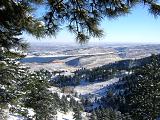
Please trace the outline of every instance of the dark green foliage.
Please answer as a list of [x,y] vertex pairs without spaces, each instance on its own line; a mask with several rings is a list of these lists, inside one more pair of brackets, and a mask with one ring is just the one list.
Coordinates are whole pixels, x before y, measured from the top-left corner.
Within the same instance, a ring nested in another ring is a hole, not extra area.
[[110,107],[115,110],[117,110],[119,107],[119,101],[118,103],[119,99],[119,96],[115,95],[114,94],[112,91],[108,91],[107,95],[106,96],[101,98],[102,103],[104,107]]
[[[150,57],[148,57],[142,60],[139,60],[143,63],[139,66],[135,66],[131,68],[127,69],[130,70],[128,75],[126,74],[121,80],[120,78],[120,82],[110,87],[110,88],[114,87],[108,91],[107,95],[103,97],[95,103],[96,103],[102,106],[100,108],[96,108],[99,116],[96,118],[104,119],[108,118],[104,115],[108,113],[104,109],[108,107],[113,109],[113,111],[119,111],[122,113],[111,114],[112,116],[108,115],[106,116],[110,116],[108,119],[112,119],[112,118],[116,119],[129,120],[147,120],[147,119],[151,120],[156,119],[159,117],[160,113],[160,104],[159,99],[160,87],[159,82],[160,74],[160,59],[159,55],[153,55]],[[92,117],[95,117],[94,113]]]
[[71,97],[70,102],[70,107],[73,108],[74,108],[75,105],[76,107],[77,102],[75,101],[76,100]]
[[56,86],[61,87],[70,86],[74,86],[79,85],[80,81],[80,77],[76,75],[74,76],[70,76],[58,75],[55,79],[50,81],[50,83]]
[[0,13],[0,50],[1,50],[2,46],[4,51],[8,51],[10,48],[19,49],[23,49],[27,47],[25,42],[19,37],[18,36],[22,35],[23,30],[24,31],[36,36],[39,37],[44,35],[43,31],[44,29],[39,20],[32,17],[30,13],[32,11],[33,7],[30,5],[22,1],[17,0],[17,2],[16,2],[13,0],[1,0],[0,3],[0,8],[1,6]]
[[90,117],[90,120],[97,120],[97,117],[95,111],[93,111]]
[[54,94],[53,94],[48,90],[49,86],[49,82],[48,81],[50,77],[49,78],[49,74],[47,77],[47,72],[45,71],[38,71],[27,75],[26,80],[25,79],[22,83],[22,89],[25,93],[23,98],[22,101],[24,103],[24,107],[27,108],[32,108],[34,110],[35,114],[35,116],[36,120],[44,120],[53,118],[53,114],[54,116],[56,113],[56,106]]
[[22,1],[8,0],[1,0],[0,3],[0,95],[1,93],[0,100],[0,108],[3,109],[3,106],[13,105],[20,104],[19,100],[22,96],[21,89],[20,91],[21,86],[20,86],[22,81],[23,81],[26,76],[27,72],[27,70],[21,67],[15,60],[24,56],[19,53],[13,52],[10,51],[10,49],[18,50],[22,50],[27,48],[27,46],[25,42],[20,38],[20,35],[22,35],[22,32],[25,31],[34,35],[38,37],[38,34],[42,36],[43,26],[38,26],[42,24],[40,22],[29,15],[32,10],[32,7],[28,4],[26,4]]
[[[83,43],[87,41],[91,36],[100,38],[103,34],[103,31],[99,27],[101,21],[104,17],[113,18],[123,15],[128,14],[132,8],[136,5],[140,4],[146,6],[148,6],[150,13],[156,16],[160,15],[160,7],[157,1],[145,0],[124,0],[118,1],[92,0],[88,1],[84,0],[56,0],[58,1],[52,0],[15,0],[17,1],[11,0],[0,0],[0,26],[1,30],[0,34],[1,42],[0,40],[1,46],[6,48],[21,47],[25,47],[21,39],[17,36],[21,35],[24,31],[36,36],[41,37],[45,35],[54,35],[61,29],[65,27],[71,32],[75,34],[78,42]],[[45,15],[38,18],[34,18],[31,14],[35,14],[36,8],[40,8],[47,7],[47,11],[45,11]],[[44,21],[44,26],[40,21],[40,20]]]
[[[9,103],[15,99],[16,99],[17,96],[16,96],[18,93],[17,94],[18,90],[18,86],[17,86],[19,82],[20,83],[19,79],[20,80],[25,76],[22,76],[24,72],[23,69],[19,69],[18,65],[16,65],[14,61],[10,62],[12,61],[1,61],[0,77],[1,82],[0,85],[1,86],[0,91],[2,92],[0,92],[1,94],[0,99],[0,103],[4,104],[5,103]],[[20,72],[22,73],[19,73]]]
[[[52,94],[48,89],[49,86],[48,79],[50,77],[49,73],[42,71],[32,73],[28,73],[27,69],[25,69],[18,65],[14,60],[21,57],[24,57],[19,54],[9,51],[12,49],[17,50],[27,49],[27,44],[20,37],[24,31],[38,37],[42,37],[45,35],[55,35],[58,30],[63,27],[67,27],[69,31],[75,33],[77,42],[83,43],[87,41],[90,36],[96,37],[100,37],[103,35],[103,31],[99,29],[100,22],[104,17],[113,18],[127,13],[136,5],[144,3],[144,5],[149,7],[149,11],[156,16],[160,15],[160,6],[157,1],[151,0],[118,0],[120,1],[112,0],[51,0],[0,0],[0,110],[3,110],[3,108],[8,108],[9,103],[13,108],[16,106],[21,106],[15,109],[21,109],[21,107],[26,107],[34,109],[35,113],[35,118],[39,120],[48,119],[52,118],[55,113],[55,108],[66,102],[66,97],[61,100],[59,98],[55,98],[56,94]],[[135,75],[141,75],[144,77],[137,76],[139,77],[132,76],[130,81],[125,84],[129,89],[129,94],[126,95],[126,103],[127,109],[123,111],[129,113],[133,118],[138,119],[156,119],[159,115],[159,80],[159,64],[156,60],[152,64],[148,64],[152,66],[150,66],[137,70],[139,72],[135,72]],[[93,82],[99,80],[105,80],[109,78],[114,76],[114,72],[108,71],[107,72],[95,69],[91,72],[88,72],[88,76],[85,77],[87,81]],[[38,18],[33,17],[34,10],[36,5],[41,5],[49,8],[46,12],[44,17]],[[81,107],[73,107],[75,112],[75,119],[82,119],[80,111]],[[79,78],[83,76],[75,76],[74,86],[80,83]],[[110,119],[114,119],[116,114],[110,114]],[[106,116],[105,114],[102,114],[103,117]],[[66,103],[64,107],[68,106]],[[67,108],[63,111],[66,112]]]
[[136,5],[140,4],[141,5],[148,6],[150,12],[157,16],[160,14],[160,8],[159,4],[155,1],[149,0],[122,0],[118,1],[110,0],[57,0],[59,1],[52,0],[48,0],[47,3],[49,7],[49,10],[46,15],[44,19],[48,29],[47,29],[50,34],[54,34],[65,24],[69,31],[74,33],[75,35],[76,33],[76,40],[80,42],[81,43],[86,42],[89,38],[91,36],[96,37],[100,37],[103,35],[103,31],[99,29],[99,26],[100,22],[104,17],[113,18],[123,15],[128,14],[132,8]]
[[152,58],[152,62],[149,64],[148,64],[143,67],[136,69],[134,74],[128,80],[126,84],[129,88],[128,93],[131,93],[127,95],[126,96],[126,102],[125,106],[129,108],[127,109],[129,110],[125,111],[131,114],[133,119],[156,119],[160,114],[160,95],[159,97],[160,91],[160,87],[159,83],[160,79],[160,67],[159,58],[153,55]]
[[90,120],[122,120],[123,116],[120,112],[116,111],[111,110],[113,109],[105,108],[102,108],[98,109],[92,112],[90,118]]
[[[7,59],[9,60],[4,59],[3,61],[0,61],[0,119],[4,118],[2,117],[4,116],[8,117],[8,114],[5,114],[3,111],[4,109],[9,110],[8,104],[17,106],[19,103],[20,105],[19,100],[22,96],[20,88],[20,84],[25,77],[25,72],[26,74],[27,69],[19,67],[19,64],[14,61]],[[5,120],[5,118],[3,119]]]
[[54,86],[62,87],[69,86],[75,86],[80,84],[81,82],[81,80],[85,80],[87,82],[93,82],[106,81],[112,78],[117,76],[119,72],[120,71],[115,69],[104,67],[96,67],[98,68],[94,68],[90,70],[88,69],[84,69],[75,71],[74,75],[72,76],[67,76],[61,75],[55,76],[57,77],[50,81],[50,83]]
[[60,102],[60,106],[61,108],[59,109],[65,113],[67,113],[69,108],[69,101],[66,99],[68,98],[63,95]]
[[73,118],[76,120],[82,120],[82,114],[79,106],[77,106],[73,108],[73,112],[74,112]]
[[56,116],[54,116],[57,112],[58,111],[64,112],[66,114],[69,110],[73,110],[75,108],[79,108],[82,112],[83,108],[81,106],[73,97],[64,95],[60,98],[58,94],[56,93],[50,93],[52,92],[47,89],[51,87],[49,83],[50,77],[50,73],[44,70],[40,70],[33,73],[28,74],[25,80],[24,80],[21,85],[23,87],[21,88],[25,93],[22,100],[23,106],[26,108],[31,108],[33,109],[35,113],[34,118],[36,118],[36,120],[45,120],[52,119]]
[[[136,67],[132,69],[132,74],[126,76],[121,80],[121,84],[119,84],[119,88],[121,88],[123,91],[118,94],[109,94],[101,99],[102,102],[104,107],[110,107],[117,110],[121,111],[123,114],[123,119],[130,120],[153,120],[158,118],[160,114],[160,98],[159,100],[160,96],[159,97],[160,91],[160,87],[159,83],[160,79],[160,62],[159,56],[157,56],[153,55],[147,59],[151,62],[143,66]],[[119,89],[116,91],[121,90]]]

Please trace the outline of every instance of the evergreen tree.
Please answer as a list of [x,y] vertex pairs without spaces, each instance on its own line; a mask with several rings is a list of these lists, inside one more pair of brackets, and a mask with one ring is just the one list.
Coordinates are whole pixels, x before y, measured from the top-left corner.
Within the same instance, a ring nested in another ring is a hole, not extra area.
[[73,117],[75,120],[82,120],[82,115],[79,107],[77,106],[78,107],[74,107],[73,110],[74,114]]
[[125,112],[130,114],[133,119],[141,120],[144,119],[151,119],[149,120],[156,119],[158,116],[159,118],[160,108],[160,87],[159,83],[160,79],[160,64],[159,59],[157,56],[153,55],[151,58],[151,63],[146,65],[142,67],[137,68],[134,73],[134,74],[130,76],[130,80],[129,78],[125,85],[129,87],[129,90],[126,92],[129,93],[125,96],[126,102],[123,107],[127,108],[125,111]]
[[8,59],[4,58],[3,61],[0,61],[0,119],[5,120],[9,113],[5,113],[4,111],[9,111],[10,108],[8,107],[11,106],[12,108],[12,105],[17,106],[15,105],[20,104],[19,101],[19,100],[23,95],[20,88],[20,85],[24,78],[26,77],[27,69],[25,68],[20,67],[18,63],[13,60]]
[[69,108],[69,103],[66,97],[63,95],[61,99],[61,104],[60,108],[61,106],[61,111],[64,111],[62,112],[67,113]]
[[[23,50],[27,48],[27,46],[25,42],[20,38],[20,35],[22,35],[22,31],[27,31],[25,32],[31,33],[37,37],[43,34],[43,26],[41,26],[41,22],[36,19],[33,18],[29,13],[31,12],[31,8],[33,8],[28,4],[22,3],[22,0],[21,2],[13,0],[1,0],[0,3],[0,110],[9,109],[9,105],[12,106],[16,106],[14,105],[20,104],[19,101],[23,94],[21,92],[19,88],[21,87],[20,85],[27,73],[15,60],[24,56],[19,53],[11,51],[10,52],[11,49],[18,50]],[[3,118],[3,113],[2,116]]]
[[[38,72],[31,73],[27,76],[22,85],[22,89],[26,92],[23,99],[22,100],[24,104],[24,107],[28,108],[32,108],[34,110],[35,114],[35,116],[34,116],[36,120],[44,120],[54,118],[54,116],[56,113],[57,108],[56,108],[54,95],[48,90],[49,87],[48,76],[45,75],[46,73],[42,71],[36,71]],[[26,85],[23,85],[24,84]]]
[[113,110],[109,108],[100,108],[92,112],[91,117],[90,115],[90,120],[93,120],[91,119],[96,120],[124,120],[126,119],[122,117],[124,116],[118,111]]
[[[37,37],[42,37],[45,35],[55,35],[59,28],[64,25],[72,32],[76,34],[76,40],[82,43],[87,41],[90,36],[96,37],[100,37],[103,35],[103,31],[99,29],[99,24],[102,19],[106,16],[112,18],[125,14],[137,4],[145,3],[143,4],[149,7],[149,11],[156,16],[160,15],[160,6],[157,1],[151,0],[122,0],[118,1],[112,0],[113,1],[97,0],[88,0],[90,1],[82,0],[0,0],[0,78],[0,95],[0,109],[5,108],[8,104],[13,105],[20,102],[15,102],[23,99],[24,98],[18,99],[26,92],[26,99],[30,101],[34,110],[38,113],[42,113],[36,108],[36,104],[41,105],[40,102],[46,111],[45,114],[52,108],[50,106],[48,109],[47,105],[52,104],[52,95],[48,92],[46,84],[42,85],[42,83],[46,83],[39,77],[37,79],[36,75],[39,76],[38,73],[34,73],[35,78],[31,77],[24,79],[25,73],[14,61],[16,56],[23,57],[17,54],[10,51],[12,49],[17,50],[21,50],[27,47],[26,43],[22,40],[20,36],[24,32],[29,33]],[[34,10],[38,5],[47,6],[47,11],[42,19],[33,17]],[[157,88],[154,90],[155,94],[151,97],[155,98],[158,96],[156,95],[158,87],[154,84],[150,84]],[[39,101],[40,103],[36,102],[40,93],[40,96],[47,104],[41,101]],[[151,115],[155,118],[159,112],[153,112],[151,109]],[[18,90],[22,87],[27,91],[22,92]],[[152,109],[157,110],[158,108],[153,105]],[[28,103],[26,106],[31,107]],[[38,81],[36,83],[31,80]],[[45,98],[46,94],[49,98]],[[157,102],[157,98],[156,100],[151,102]],[[37,96],[34,99],[33,95]],[[40,118],[37,116],[38,120]]]
[[91,114],[90,119],[91,120],[97,120],[97,117],[95,112],[94,110]]
[[[150,12],[156,16],[160,15],[160,6],[157,1],[151,0],[123,0],[119,1],[91,0],[89,1],[83,0],[33,0],[1,0],[0,3],[0,23],[1,31],[0,35],[1,41],[1,45],[6,48],[15,47],[15,46],[20,47],[21,40],[17,36],[22,34],[23,30],[27,32],[40,37],[46,34],[49,35],[55,35],[65,24],[68,30],[76,34],[77,41],[82,42],[86,42],[90,36],[96,37],[100,37],[103,35],[103,31],[99,29],[99,25],[101,20],[105,17],[114,18],[123,15],[128,14],[131,9],[136,5],[140,4],[148,7]],[[43,19],[38,18],[34,18],[31,13],[33,13],[36,11],[32,11],[39,5],[39,8],[48,7]],[[44,21],[44,26],[39,20]]]

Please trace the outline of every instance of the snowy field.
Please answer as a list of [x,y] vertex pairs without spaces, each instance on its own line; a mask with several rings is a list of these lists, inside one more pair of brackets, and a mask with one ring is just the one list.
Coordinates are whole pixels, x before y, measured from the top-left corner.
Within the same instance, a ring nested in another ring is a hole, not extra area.
[[[57,116],[56,114],[55,119],[52,120],[75,120],[74,117],[74,112],[70,111],[65,114],[61,112],[57,112]],[[8,119],[9,120],[28,120],[20,116],[16,116],[10,115]],[[85,116],[89,113],[83,112],[82,115],[83,120],[87,120],[89,119]]]
[[82,96],[86,96],[90,94],[95,96],[99,97],[103,95],[104,95],[107,90],[107,88],[108,86],[113,84],[119,81],[119,78],[115,78],[111,79],[107,81],[94,83],[93,84],[89,84],[85,83],[87,84],[84,83],[80,85],[75,87],[74,90],[76,92],[79,94],[84,95]]
[[[56,116],[58,117],[56,117],[57,119],[55,120],[75,120],[73,115],[75,114],[71,111],[65,114],[61,112],[58,112]],[[86,118],[87,113],[85,112],[83,112],[82,115],[82,119],[84,120],[88,120],[87,116]]]
[[30,67],[30,70],[33,71],[39,70],[41,69],[45,69],[51,71],[63,70],[72,72],[83,67],[84,68],[92,68],[104,65],[109,63],[113,63],[113,62],[121,60],[121,58],[116,53],[112,52],[107,53],[103,52],[105,53],[93,53],[95,54],[88,53],[79,55],[69,56],[55,56],[53,57],[49,55],[43,56],[34,57],[28,56],[20,61],[24,64],[24,66]]
[[23,64],[24,66],[29,67],[31,71],[37,71],[41,69],[44,69],[50,71],[50,72],[55,71],[64,71],[62,70],[67,71],[68,71],[72,72],[78,69],[78,68],[73,67],[71,66],[67,66],[65,63],[61,62],[63,63],[58,62],[60,63],[27,63]]

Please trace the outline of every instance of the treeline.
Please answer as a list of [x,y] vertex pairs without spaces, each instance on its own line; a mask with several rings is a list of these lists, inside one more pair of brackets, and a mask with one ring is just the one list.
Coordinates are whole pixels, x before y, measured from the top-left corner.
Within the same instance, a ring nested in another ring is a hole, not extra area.
[[115,111],[119,111],[125,117],[130,120],[155,120],[159,118],[160,116],[160,58],[157,56],[153,55],[149,58],[151,62],[147,64],[139,67],[134,67],[132,70],[131,68],[132,74],[126,76],[121,80],[121,84],[117,85],[118,88],[117,91],[110,91],[106,96],[101,98],[100,100],[101,106],[103,109],[108,107],[113,109]]
[[[76,75],[79,81],[78,84],[79,84],[81,80],[85,80],[89,82],[91,82],[107,80],[107,78],[112,77],[117,75],[121,75],[122,79],[120,79],[119,83],[118,83],[113,86],[115,88],[109,90],[106,95],[99,99],[95,99],[95,101],[91,101],[88,99],[81,100],[83,105],[85,108],[91,106],[91,109],[94,104],[95,103],[99,104],[98,105],[97,107],[91,110],[92,109],[86,112],[91,112],[92,110],[91,119],[100,120],[153,120],[158,119],[160,116],[160,82],[160,60],[159,55],[151,55],[153,56],[142,59],[128,62],[120,61],[117,65],[117,63],[113,64],[115,65],[113,68],[113,66],[109,69],[105,66],[92,69],[92,70],[85,69],[76,71],[74,74],[75,77]],[[118,64],[122,63],[120,62],[124,62],[125,67],[119,67],[118,69]],[[125,75],[123,77],[122,72],[123,71],[130,73]],[[70,80],[71,79],[68,79],[68,84]]]
[[93,111],[92,112],[89,120],[132,120],[129,114],[122,114],[121,112],[114,110],[111,108],[100,108],[98,109],[97,109]]
[[[83,68],[75,71],[73,74],[68,76],[63,75],[62,76],[60,72],[57,71],[57,73],[59,73],[58,76],[51,81],[53,84],[59,87],[71,86],[75,86],[80,84],[82,80],[86,81],[87,82],[95,82],[106,81],[114,77],[123,77],[125,74],[125,72],[129,71],[137,67],[144,66],[146,64],[147,64],[151,63],[151,59],[150,57],[146,57],[146,58],[131,60],[126,60],[118,61],[114,63],[112,63],[99,67],[98,67],[91,69],[87,69]],[[157,57],[160,57],[158,54]],[[52,74],[55,75],[55,74],[56,73]]]
[[64,75],[58,75],[55,77],[50,81],[52,85],[54,85],[58,87],[72,86],[76,86],[80,84],[82,81],[89,82],[97,82],[106,81],[112,78],[117,76],[119,72],[118,70],[110,68],[111,69],[100,67],[96,67],[98,68],[88,69],[83,69],[85,68],[75,71],[73,75],[66,76]]

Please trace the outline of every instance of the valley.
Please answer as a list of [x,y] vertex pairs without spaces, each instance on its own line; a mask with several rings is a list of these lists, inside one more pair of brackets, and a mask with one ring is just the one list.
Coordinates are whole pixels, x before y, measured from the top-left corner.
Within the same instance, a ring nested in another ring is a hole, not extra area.
[[70,46],[66,45],[60,46],[49,46],[45,45],[41,46],[42,45],[36,46],[32,46],[24,59],[20,60],[25,66],[29,66],[30,67],[32,71],[41,69],[45,69],[51,71],[59,70],[62,71],[68,71],[73,72],[78,69],[83,68],[88,68],[88,69],[105,65],[106,64],[113,63],[117,61],[131,59],[138,59],[150,56],[152,54],[156,54],[160,53],[160,46],[158,45],[122,45],[109,45],[105,44],[107,45],[84,46]]
[[[91,117],[100,117],[94,120],[103,120],[103,116],[107,117],[107,116],[114,115],[113,120],[119,120],[119,116],[125,120],[129,118],[126,114],[130,108],[128,104],[127,110],[123,110],[124,106],[126,106],[128,102],[124,102],[131,96],[130,100],[134,94],[132,96],[132,89],[134,89],[134,84],[139,84],[135,82],[140,79],[142,75],[144,77],[143,67],[152,66],[154,59],[160,59],[160,48],[158,45],[128,46],[123,47],[116,45],[118,46],[107,47],[97,46],[93,47],[79,48],[69,48],[66,50],[62,50],[57,48],[56,51],[52,50],[48,52],[41,51],[38,53],[33,52],[29,52],[27,56],[19,61],[21,62],[21,66],[25,67],[29,67],[29,72],[36,74],[35,78],[38,77],[37,75],[42,75],[36,80],[44,80],[44,82],[48,82],[50,87],[47,88],[48,94],[52,94],[56,102],[54,103],[56,108],[53,117],[56,120],[75,120],[75,115],[79,114],[82,120],[92,120]],[[22,116],[13,115],[11,114],[9,120],[18,120],[18,118],[23,119]],[[26,109],[33,114],[29,117],[34,117],[34,113],[33,109]],[[36,84],[46,85],[43,83],[38,83],[41,81],[35,81],[35,85]],[[39,91],[43,90],[40,86]],[[148,73],[145,75],[150,77]],[[103,111],[108,111],[107,114]],[[33,80],[34,77],[31,76]],[[48,81],[45,80],[48,79]]]

